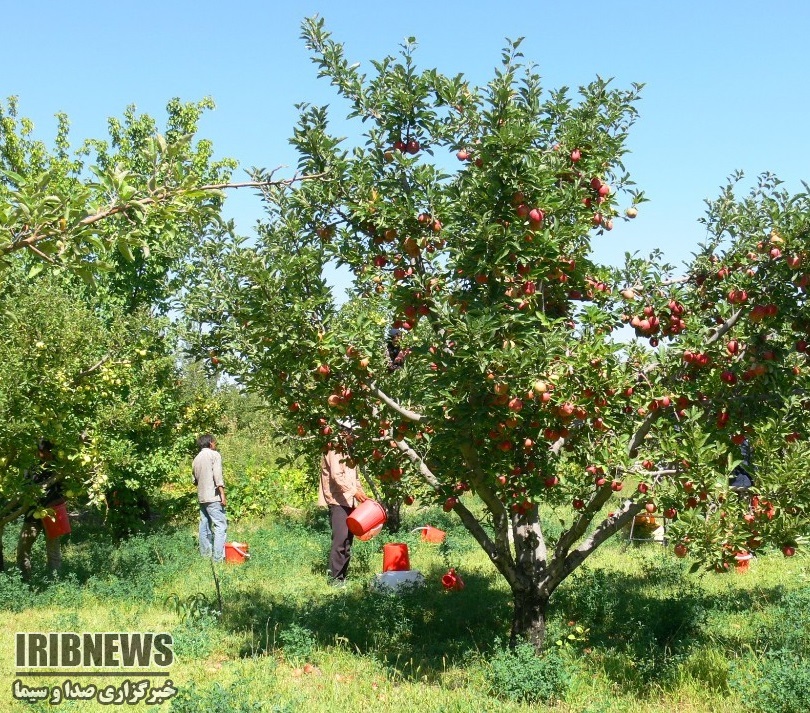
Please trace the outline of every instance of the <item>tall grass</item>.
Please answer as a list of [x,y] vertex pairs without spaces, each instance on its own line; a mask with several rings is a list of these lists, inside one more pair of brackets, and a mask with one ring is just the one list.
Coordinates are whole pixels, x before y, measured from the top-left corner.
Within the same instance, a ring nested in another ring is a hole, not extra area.
[[[426,587],[396,594],[376,591],[368,586],[382,566],[381,547],[392,535],[356,543],[347,588],[329,588],[325,574],[330,529],[322,513],[297,521],[277,519],[241,523],[232,528],[231,538],[250,542],[251,561],[217,569],[223,606],[220,612],[211,565],[198,557],[193,525],[161,529],[116,543],[78,522],[64,547],[65,571],[58,580],[46,578],[41,540],[33,553],[39,568],[29,588],[12,570],[0,576],[0,608],[3,614],[0,659],[9,663],[0,671],[0,710],[38,710],[11,701],[14,632],[20,631],[168,631],[174,633],[177,658],[170,675],[181,693],[163,709],[243,711],[544,711],[545,703],[530,700],[534,684],[512,685],[528,666],[505,651],[511,611],[510,592],[471,537],[451,517],[437,510],[410,508],[395,541],[408,543],[411,565],[426,577]],[[801,694],[808,674],[802,663],[810,658],[810,601],[807,561],[775,553],[755,559],[747,574],[688,574],[686,564],[658,544],[628,547],[618,540],[602,549],[553,596],[548,644],[556,650],[548,665],[563,674],[565,700],[554,704],[553,711],[603,713],[642,709],[646,711],[773,711],[774,697],[752,695],[752,691],[774,691],[787,682]],[[413,527],[432,523],[448,532],[445,546],[423,543]],[[439,580],[450,565],[456,568],[467,583],[464,591],[444,592]],[[73,703],[63,709],[74,711],[105,710],[97,704]],[[5,532],[5,552],[13,552],[15,530]]]

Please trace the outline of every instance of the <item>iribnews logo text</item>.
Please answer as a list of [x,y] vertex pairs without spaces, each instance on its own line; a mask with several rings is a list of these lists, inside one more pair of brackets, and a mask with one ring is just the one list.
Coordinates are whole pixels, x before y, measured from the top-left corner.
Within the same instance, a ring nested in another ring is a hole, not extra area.
[[66,668],[89,667],[113,668],[170,667],[174,662],[173,637],[168,633],[137,632],[80,633],[70,632],[17,632],[16,637],[16,667],[21,668]]

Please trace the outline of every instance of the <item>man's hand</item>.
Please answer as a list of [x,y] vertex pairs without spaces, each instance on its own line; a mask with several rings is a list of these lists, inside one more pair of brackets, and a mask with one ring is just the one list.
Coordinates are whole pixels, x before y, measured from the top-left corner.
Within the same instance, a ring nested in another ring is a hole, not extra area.
[[367,495],[362,490],[358,490],[355,494],[355,498],[359,504],[369,499]]

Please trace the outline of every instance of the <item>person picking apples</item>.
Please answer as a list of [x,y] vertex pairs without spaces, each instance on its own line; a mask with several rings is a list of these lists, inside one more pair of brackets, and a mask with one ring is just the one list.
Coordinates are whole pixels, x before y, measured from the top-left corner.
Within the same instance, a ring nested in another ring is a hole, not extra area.
[[[61,478],[54,468],[53,444],[48,439],[40,438],[37,445],[38,464],[26,471],[25,476],[33,488],[41,490],[42,494],[37,500],[35,505],[26,513],[19,536],[17,550],[17,563],[25,582],[30,579],[32,569],[31,554],[35,541],[44,527],[42,521],[43,509],[64,503],[64,499]],[[48,537],[46,541],[46,559],[48,571],[53,575],[61,569],[62,561],[60,537]]]
[[350,561],[353,536],[348,527],[347,519],[357,505],[368,499],[363,489],[349,452],[354,439],[353,425],[350,421],[338,422],[341,427],[341,437],[339,442],[330,446],[323,456],[321,462],[321,473],[319,482],[318,505],[329,509],[332,538],[329,558],[328,583],[332,586],[341,586],[345,583]]

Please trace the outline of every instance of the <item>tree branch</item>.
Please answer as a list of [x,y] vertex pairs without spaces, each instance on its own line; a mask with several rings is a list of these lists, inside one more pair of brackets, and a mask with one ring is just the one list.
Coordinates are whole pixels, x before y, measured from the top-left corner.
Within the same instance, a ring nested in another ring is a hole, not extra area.
[[[298,176],[287,179],[264,181],[252,181],[237,183],[208,184],[191,189],[164,192],[154,197],[146,197],[118,205],[108,207],[93,214],[87,215],[76,223],[76,227],[86,227],[94,224],[136,207],[144,208],[150,205],[159,204],[188,193],[200,191],[212,192],[222,190],[243,188],[247,187],[262,188],[284,185],[290,185],[296,182],[321,178],[328,174],[324,172]],[[50,234],[35,233],[22,240],[16,241],[0,246],[0,255],[5,255],[27,247],[43,259],[53,262],[54,261],[33,246],[38,243],[54,236]]]
[[570,574],[605,541],[611,537],[641,511],[642,504],[627,500],[620,510],[600,524],[588,539],[584,542],[573,552],[566,557],[559,582]]
[[87,376],[88,376],[97,370],[107,362],[112,356],[108,354],[103,357],[97,362],[93,365],[87,369],[80,372],[74,379],[74,383],[78,383],[82,379]]
[[[457,513],[465,527],[473,536],[488,556],[498,570],[512,586],[517,583],[517,573],[511,560],[503,555],[475,517],[461,502],[457,501],[453,509]],[[397,447],[418,469],[422,476],[437,493],[442,491],[440,482],[421,457],[410,445],[405,439],[394,440]]]
[[595,492],[578,517],[569,529],[561,535],[555,548],[555,562],[563,562],[570,548],[586,531],[594,516],[604,505],[609,499],[613,491],[610,484],[605,484]]
[[742,309],[738,309],[729,319],[725,321],[711,337],[706,341],[707,346],[716,342],[724,336],[739,320],[742,314]]
[[649,412],[640,426],[633,436],[628,447],[628,456],[635,457],[642,442],[651,429],[653,424],[661,416],[661,410],[657,409]]
[[370,392],[382,401],[393,410],[408,420],[417,423],[423,422],[426,418],[418,413],[404,407],[385,393],[373,382],[366,382]]
[[512,556],[509,540],[509,530],[510,524],[508,512],[499,498],[485,483],[485,475],[479,463],[476,451],[469,443],[462,443],[460,449],[465,462],[472,472],[474,489],[492,514],[497,546],[502,551],[509,562],[510,566],[514,567],[514,560]]

